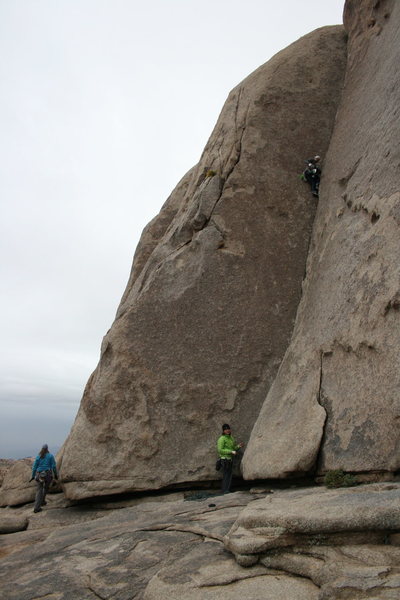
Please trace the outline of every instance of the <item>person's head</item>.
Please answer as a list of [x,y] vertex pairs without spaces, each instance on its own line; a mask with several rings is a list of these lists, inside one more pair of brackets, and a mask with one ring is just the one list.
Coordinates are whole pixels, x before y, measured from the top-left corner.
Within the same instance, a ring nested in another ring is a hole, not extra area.
[[49,452],[47,444],[44,444],[41,449],[39,454],[40,456],[40,458],[44,458],[45,455]]
[[231,429],[230,425],[225,423],[222,427],[222,433],[228,435],[230,435],[231,431]]
[[321,156],[317,155],[315,156],[314,157],[314,162],[316,163],[320,161],[320,157]]

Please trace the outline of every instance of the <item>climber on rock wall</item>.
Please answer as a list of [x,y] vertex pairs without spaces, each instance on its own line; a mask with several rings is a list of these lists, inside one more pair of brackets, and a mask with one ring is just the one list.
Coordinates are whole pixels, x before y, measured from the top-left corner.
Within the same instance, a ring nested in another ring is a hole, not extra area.
[[319,186],[321,173],[321,169],[318,164],[321,156],[317,155],[312,158],[306,160],[307,168],[303,171],[302,178],[310,184],[311,188],[312,194],[317,197],[319,196]]

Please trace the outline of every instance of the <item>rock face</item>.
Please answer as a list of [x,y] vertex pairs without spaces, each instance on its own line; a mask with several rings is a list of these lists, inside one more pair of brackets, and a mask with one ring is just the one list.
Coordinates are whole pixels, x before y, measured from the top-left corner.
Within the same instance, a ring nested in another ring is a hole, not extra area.
[[391,1],[363,2],[347,1],[345,9],[345,26],[349,34],[349,57],[344,90],[331,143],[324,167],[320,198],[307,265],[307,273],[291,344],[253,430],[243,463],[245,477],[249,479],[277,477],[341,468],[355,472],[393,472],[400,468],[400,439],[399,430],[400,408],[400,252],[399,237],[400,215],[400,86],[398,66],[400,62],[400,3]]
[[35,482],[28,483],[31,477],[33,459],[23,459],[15,462],[6,473],[0,489],[0,507],[8,506],[13,506],[33,501],[35,499],[36,489]]
[[400,527],[400,487],[398,483],[369,485],[345,490],[331,490],[312,488],[281,492],[250,504],[241,513],[225,539],[225,546],[235,554],[238,563],[244,566],[261,565],[310,579],[319,589],[318,600],[331,600],[348,598],[352,600],[363,600],[367,598],[394,600],[400,596],[400,551],[397,531]]
[[0,514],[0,534],[7,534],[25,530],[28,525],[28,518],[25,516],[20,516],[8,515],[4,516]]
[[15,460],[13,459],[0,459],[0,488],[1,486],[5,476],[11,467],[15,464]]
[[[298,41],[258,69],[231,92],[198,165],[184,177],[155,220],[146,229],[136,253],[132,273],[113,326],[104,338],[99,365],[89,380],[77,418],[63,450],[61,473],[65,493],[70,499],[162,487],[179,483],[215,479],[215,442],[223,422],[231,422],[239,438],[246,441],[289,342],[300,295],[316,202],[298,176],[304,158],[315,152],[326,153],[342,88],[346,55],[346,40],[342,26],[319,29]],[[318,406],[322,426],[324,410]]]
[[345,489],[306,488],[279,492],[251,504],[242,512],[226,539],[226,547],[242,561],[249,555],[255,557],[261,553],[266,553],[273,549],[289,547],[303,543],[314,543],[313,536],[320,536],[320,542],[331,543],[340,539],[345,542],[367,543],[374,539],[384,543],[389,532],[396,532],[400,527],[400,487],[398,483],[364,485]]
[[[89,382],[75,424],[61,454],[65,490],[70,499],[214,478],[211,429],[228,419],[245,435],[255,418],[262,395],[268,389],[288,341],[297,304],[314,208],[308,189],[290,178],[300,156],[326,149],[335,112],[344,58],[344,39],[341,27],[316,31],[278,55],[232,92],[199,165],[184,177],[155,220],[144,231],[115,323],[104,341],[100,363]],[[387,0],[347,1],[344,21],[350,36],[345,88],[326,162],[301,300],[292,339],[253,432],[243,462],[247,478],[281,477],[333,469],[385,474],[399,469],[399,343],[400,271],[399,266],[400,182],[399,117],[400,2]],[[154,495],[150,503],[137,496],[71,506],[62,494],[52,495],[41,514],[33,514],[32,507],[0,508],[0,566],[1,600],[73,599],[154,600],[259,600],[397,600],[400,596],[400,485],[398,481],[331,490],[314,487],[268,490],[268,494],[241,492],[185,503],[182,491]],[[30,476],[30,466],[18,463],[7,473],[0,494],[3,504],[13,504],[10,494],[20,478],[19,504]],[[319,118],[318,126],[308,130],[305,123]]]

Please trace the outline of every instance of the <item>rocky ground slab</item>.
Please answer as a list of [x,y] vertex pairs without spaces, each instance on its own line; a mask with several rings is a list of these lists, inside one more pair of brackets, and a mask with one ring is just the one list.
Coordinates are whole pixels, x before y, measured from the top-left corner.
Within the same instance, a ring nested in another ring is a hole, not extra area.
[[3,600],[32,600],[45,597],[57,600],[107,598],[126,600],[134,598],[157,599],[167,595],[171,598],[219,598],[222,590],[227,599],[259,598],[262,589],[263,598],[293,600],[317,598],[318,587],[310,581],[277,572],[261,564],[249,569],[238,565],[231,554],[224,549],[223,539],[243,508],[260,496],[243,491],[223,496],[209,496],[202,500],[176,500],[176,495],[156,498],[123,508],[113,508],[113,504],[103,503],[103,509],[87,505],[69,506],[61,494],[48,497],[48,504],[41,514],[32,514],[32,505],[14,509],[1,509],[0,522],[13,515],[28,520],[28,530],[0,536],[0,594]]
[[0,535],[0,597],[4,600],[68,600],[77,599],[150,600],[169,599],[216,600],[222,597],[229,600],[259,600],[398,599],[400,592],[400,526],[399,517],[400,483],[386,483],[336,490],[315,487],[281,490],[269,488],[260,493],[238,492],[223,496],[210,493],[188,495],[185,499],[182,492],[155,496],[71,506],[62,494],[48,495],[48,504],[40,514],[34,514],[32,503],[21,507],[0,509],[0,525],[13,518],[26,526],[26,530]]
[[226,548],[235,554],[238,563],[244,566],[261,564],[270,568],[281,570],[310,579],[320,589],[318,599],[344,599],[359,600],[367,598],[398,599],[400,595],[400,552],[398,531],[400,531],[400,483],[393,482],[330,490],[316,487],[283,491],[251,503],[241,513],[225,539]]

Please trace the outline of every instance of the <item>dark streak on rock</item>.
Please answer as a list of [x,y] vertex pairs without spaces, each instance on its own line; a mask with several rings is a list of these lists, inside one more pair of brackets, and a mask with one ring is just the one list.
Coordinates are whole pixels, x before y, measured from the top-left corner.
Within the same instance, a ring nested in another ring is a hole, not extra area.
[[387,315],[389,311],[393,310],[394,311],[399,311],[400,309],[400,299],[397,297],[395,297],[386,304],[384,311],[384,316],[386,316]]
[[325,352],[321,351],[320,356],[320,370],[319,385],[317,397],[317,401],[320,406],[324,409],[325,413],[325,418],[322,431],[319,448],[315,460],[314,471],[318,473],[322,460],[322,454],[326,439],[326,431],[328,423],[328,412],[322,398],[323,394],[322,390],[323,372],[323,357],[332,355],[332,351]]

